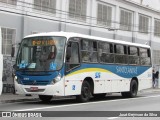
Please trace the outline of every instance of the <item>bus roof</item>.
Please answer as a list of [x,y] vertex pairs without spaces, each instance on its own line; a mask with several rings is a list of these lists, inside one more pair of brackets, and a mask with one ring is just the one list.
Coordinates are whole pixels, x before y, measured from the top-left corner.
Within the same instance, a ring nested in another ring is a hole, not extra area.
[[93,36],[76,33],[70,32],[44,32],[46,33],[41,33],[29,35],[24,38],[28,38],[32,37],[45,36],[62,36],[67,38],[68,39],[72,37],[79,37],[89,39],[97,40],[101,41],[105,41],[113,43],[123,44],[126,45],[135,46],[149,48],[151,47],[148,45],[136,43],[133,43],[120,40],[116,40],[105,38]]

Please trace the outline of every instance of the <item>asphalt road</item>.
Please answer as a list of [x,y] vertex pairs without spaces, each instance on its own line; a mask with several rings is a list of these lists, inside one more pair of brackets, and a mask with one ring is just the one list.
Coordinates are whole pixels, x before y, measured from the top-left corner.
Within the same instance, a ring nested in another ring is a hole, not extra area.
[[[44,117],[48,115],[50,116],[54,116],[54,119],[63,120],[64,119],[66,120],[66,115],[67,117],[68,115],[67,120],[71,120],[76,118],[76,120],[79,119],[88,120],[86,116],[93,120],[102,119],[109,120],[134,120],[132,119],[139,120],[152,120],[152,119],[156,120],[160,119],[160,117],[155,117],[160,114],[160,93],[141,93],[135,98],[122,98],[120,94],[117,94],[109,95],[102,99],[93,99],[89,102],[85,103],[77,103],[75,99],[52,100],[50,103],[43,103],[39,100],[35,100],[27,102],[23,102],[7,103],[0,104],[0,111],[9,111],[14,112],[16,111],[24,113],[27,112],[31,112],[40,113],[36,115],[42,115],[42,117]],[[17,120],[17,118],[6,118],[11,120],[13,119]],[[53,119],[48,117],[47,120],[49,119]],[[36,120],[36,117],[32,119]],[[145,115],[148,117],[143,117]],[[84,116],[83,118],[80,116]],[[72,118],[68,118],[71,117],[72,115]],[[44,112],[47,111],[49,112]],[[68,111],[70,112],[65,112]],[[142,117],[140,116],[143,115]]]

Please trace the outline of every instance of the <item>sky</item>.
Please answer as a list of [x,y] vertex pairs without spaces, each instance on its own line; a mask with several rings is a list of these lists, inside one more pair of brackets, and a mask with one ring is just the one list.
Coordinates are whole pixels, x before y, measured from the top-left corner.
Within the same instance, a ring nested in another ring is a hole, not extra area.
[[[158,10],[160,10],[160,0],[143,0],[143,5],[148,5],[148,6]],[[140,3],[141,0],[131,0],[139,3]]]

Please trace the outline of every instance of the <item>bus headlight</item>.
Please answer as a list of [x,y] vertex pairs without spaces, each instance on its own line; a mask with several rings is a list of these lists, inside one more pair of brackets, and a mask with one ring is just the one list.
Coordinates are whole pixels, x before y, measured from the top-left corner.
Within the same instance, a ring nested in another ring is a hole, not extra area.
[[54,84],[60,81],[61,80],[61,76],[60,73],[57,77],[52,80],[51,84]]
[[14,81],[16,81],[19,85],[21,83],[18,77],[16,76],[14,76]]

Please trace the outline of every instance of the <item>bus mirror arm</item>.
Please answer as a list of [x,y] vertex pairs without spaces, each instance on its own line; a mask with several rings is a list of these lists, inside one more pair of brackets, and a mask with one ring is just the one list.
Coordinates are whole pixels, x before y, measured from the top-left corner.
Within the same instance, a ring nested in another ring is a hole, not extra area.
[[12,44],[11,55],[11,57],[14,57],[15,52],[15,48]]
[[67,60],[69,60],[71,56],[71,47],[67,47],[67,55],[66,56]]
[[17,68],[16,63],[15,65],[14,63],[13,67],[16,71]]

